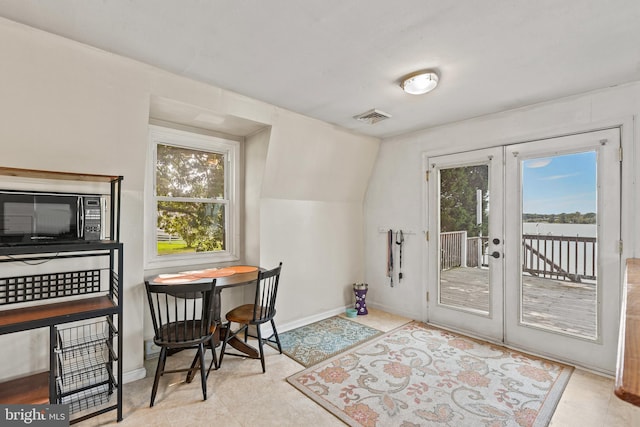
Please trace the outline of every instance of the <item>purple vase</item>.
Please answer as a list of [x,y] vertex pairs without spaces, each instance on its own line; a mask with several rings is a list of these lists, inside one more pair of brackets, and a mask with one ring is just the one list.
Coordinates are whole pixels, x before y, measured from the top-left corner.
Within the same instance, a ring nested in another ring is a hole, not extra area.
[[356,299],[355,306],[358,315],[364,315],[368,314],[368,311],[366,305],[365,297],[368,290],[368,285],[364,283],[357,283],[353,285],[354,294]]

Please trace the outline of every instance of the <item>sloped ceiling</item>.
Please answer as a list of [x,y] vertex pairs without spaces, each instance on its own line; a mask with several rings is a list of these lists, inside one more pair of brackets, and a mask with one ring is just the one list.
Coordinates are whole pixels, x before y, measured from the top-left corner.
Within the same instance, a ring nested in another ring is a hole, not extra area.
[[[421,0],[382,1],[378,0],[269,1],[259,0],[120,0],[98,1],[58,0],[0,0],[0,16],[149,64],[368,135],[383,138],[596,89],[640,80],[640,0],[521,0],[447,1]],[[437,69],[441,84],[431,93],[419,96],[407,95],[399,88],[399,78],[418,69]],[[370,125],[355,120],[353,116],[374,108],[390,114],[392,118]]]

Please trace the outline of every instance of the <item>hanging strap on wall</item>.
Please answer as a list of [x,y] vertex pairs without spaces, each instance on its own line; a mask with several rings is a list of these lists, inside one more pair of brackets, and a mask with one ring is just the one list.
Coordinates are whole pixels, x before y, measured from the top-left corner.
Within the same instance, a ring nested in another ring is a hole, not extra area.
[[390,279],[390,286],[392,287],[394,286],[393,281],[393,230],[389,229],[387,235],[387,275]]
[[403,277],[402,268],[402,257],[403,251],[404,235],[402,230],[400,230],[396,232],[396,238],[395,242],[399,247],[399,266],[398,279],[398,283],[400,283]]

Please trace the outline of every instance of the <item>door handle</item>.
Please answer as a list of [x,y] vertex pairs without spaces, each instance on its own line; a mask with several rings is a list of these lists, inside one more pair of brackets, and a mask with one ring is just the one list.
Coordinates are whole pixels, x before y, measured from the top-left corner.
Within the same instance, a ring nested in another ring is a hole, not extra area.
[[492,252],[490,256],[497,259],[500,258],[500,252],[496,251],[495,251],[493,252]]

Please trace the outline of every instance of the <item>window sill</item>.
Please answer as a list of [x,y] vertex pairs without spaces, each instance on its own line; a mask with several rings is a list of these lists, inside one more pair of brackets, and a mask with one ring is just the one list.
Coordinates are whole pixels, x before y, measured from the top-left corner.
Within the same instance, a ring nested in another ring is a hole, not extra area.
[[196,255],[192,254],[187,256],[175,256],[159,257],[149,260],[145,263],[145,270],[154,270],[179,267],[181,268],[193,266],[210,266],[213,264],[218,264],[230,262],[236,262],[240,260],[240,257],[231,253],[226,252],[218,254],[204,254]]

